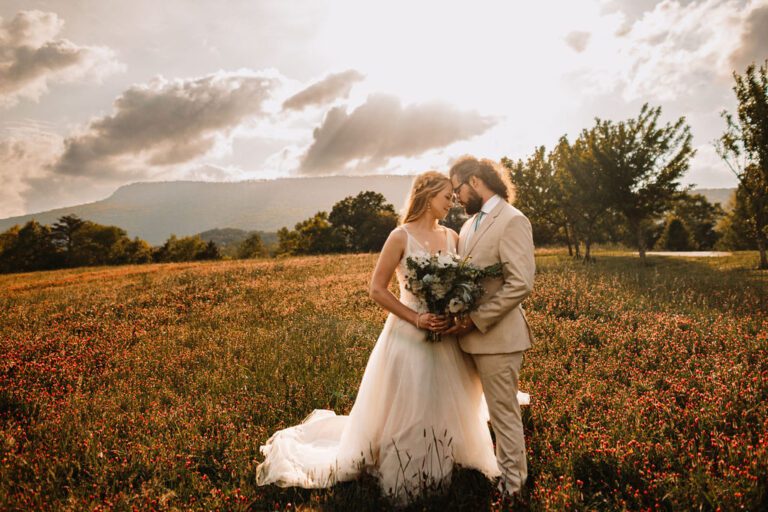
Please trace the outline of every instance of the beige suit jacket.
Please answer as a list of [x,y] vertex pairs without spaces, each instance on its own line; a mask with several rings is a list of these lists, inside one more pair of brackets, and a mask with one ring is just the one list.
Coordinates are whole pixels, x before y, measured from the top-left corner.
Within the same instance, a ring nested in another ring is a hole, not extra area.
[[481,223],[467,244],[467,235],[473,227],[474,217],[470,217],[461,229],[458,248],[461,256],[468,256],[473,264],[483,267],[502,262],[503,278],[488,278],[483,283],[486,293],[480,300],[478,309],[472,312],[470,316],[477,328],[460,338],[461,349],[470,354],[492,354],[524,351],[531,347],[533,339],[521,302],[532,292],[535,271],[534,248],[530,222],[519,210],[502,200]]

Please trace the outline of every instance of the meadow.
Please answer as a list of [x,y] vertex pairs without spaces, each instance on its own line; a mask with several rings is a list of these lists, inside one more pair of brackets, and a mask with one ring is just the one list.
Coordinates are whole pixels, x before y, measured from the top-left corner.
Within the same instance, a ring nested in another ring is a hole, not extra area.
[[[379,509],[387,506],[371,478],[319,491],[254,486],[260,445],[276,430],[299,422],[316,407],[349,412],[371,348],[387,315],[366,296],[375,254],[92,268],[0,276],[0,510],[267,510],[308,507],[330,509]],[[525,306],[537,341],[525,360],[520,386],[533,397],[524,414],[530,474],[522,505],[529,510],[768,510],[768,274],[756,271],[757,253],[746,252],[723,258],[650,258],[647,267],[626,252],[597,251],[597,263],[586,265],[571,259],[561,250],[538,250],[536,285]],[[414,509],[496,510],[501,506],[489,485],[473,471],[459,471],[446,495],[415,504]]]

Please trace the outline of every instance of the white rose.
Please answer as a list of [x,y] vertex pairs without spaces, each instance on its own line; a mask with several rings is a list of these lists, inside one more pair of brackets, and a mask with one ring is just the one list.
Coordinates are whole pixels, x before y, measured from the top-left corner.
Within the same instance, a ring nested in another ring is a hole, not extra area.
[[437,257],[438,265],[442,268],[446,268],[455,264],[454,258],[450,254],[444,253],[440,253]]
[[457,298],[453,298],[449,303],[448,308],[451,313],[455,314],[460,312],[464,310],[466,306],[465,305],[465,304],[458,299]]

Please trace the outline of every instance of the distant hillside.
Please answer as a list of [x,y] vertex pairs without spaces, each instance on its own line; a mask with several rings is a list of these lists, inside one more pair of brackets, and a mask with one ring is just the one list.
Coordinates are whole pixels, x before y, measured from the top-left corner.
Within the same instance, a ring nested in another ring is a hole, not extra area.
[[367,190],[379,192],[398,209],[402,208],[412,180],[412,176],[363,176],[353,177],[287,178],[282,179],[228,183],[179,181],[175,182],[136,183],[121,187],[106,200],[0,220],[0,232],[16,224],[23,224],[33,219],[44,224],[52,224],[61,216],[71,214],[102,224],[118,226],[126,230],[131,237],[137,236],[154,245],[162,244],[171,234],[188,236],[218,228],[233,228],[249,231],[274,232],[285,226],[292,228],[294,224],[322,210],[329,211],[336,202],[348,196]]
[[705,196],[710,203],[720,203],[721,207],[727,210],[730,209],[728,203],[735,189],[736,188],[715,188],[711,189],[697,189],[692,192],[697,193]]
[[[118,226],[126,230],[131,237],[137,236],[154,245],[162,244],[170,235],[187,236],[221,228],[232,228],[245,231],[275,232],[282,227],[291,227],[319,211],[329,211],[335,203],[344,198],[366,190],[378,191],[399,210],[403,207],[413,176],[359,176],[352,177],[289,178],[228,183],[186,181],[139,183],[122,186],[108,198],[101,201],[0,220],[0,233],[17,224],[23,224],[33,219],[44,224],[54,224],[59,217],[70,214],[102,224]],[[725,207],[733,189],[698,189],[693,192],[704,194],[710,202],[719,202]]]

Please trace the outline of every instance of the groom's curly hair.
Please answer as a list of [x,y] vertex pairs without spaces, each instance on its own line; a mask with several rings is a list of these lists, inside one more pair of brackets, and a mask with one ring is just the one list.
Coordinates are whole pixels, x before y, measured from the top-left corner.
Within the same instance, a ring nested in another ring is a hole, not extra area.
[[473,176],[475,176],[484,182],[487,187],[510,203],[514,202],[515,192],[514,187],[510,181],[507,173],[503,171],[500,165],[493,161],[488,159],[478,159],[472,156],[467,155],[459,158],[450,169],[449,174],[452,179],[455,175],[460,182],[466,182]]

